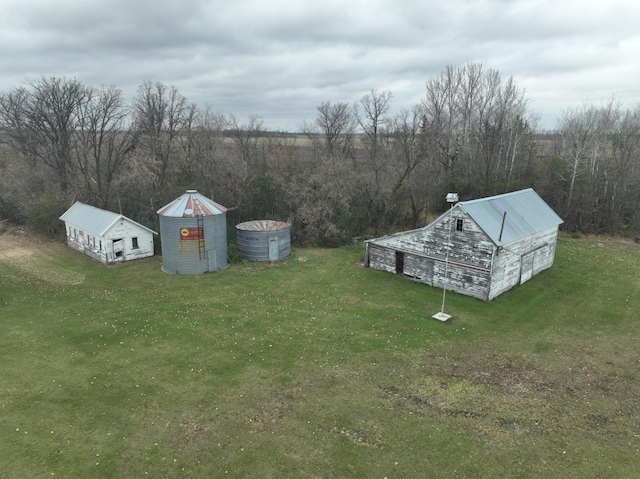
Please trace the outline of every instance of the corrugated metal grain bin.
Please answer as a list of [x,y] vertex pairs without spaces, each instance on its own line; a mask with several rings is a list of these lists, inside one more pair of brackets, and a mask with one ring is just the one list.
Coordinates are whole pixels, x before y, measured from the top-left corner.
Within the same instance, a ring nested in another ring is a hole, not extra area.
[[238,249],[243,258],[249,261],[275,261],[287,258],[291,253],[290,224],[283,222],[268,220],[256,220],[238,224],[236,227]]
[[227,266],[227,243],[226,208],[218,204],[194,190],[188,190],[186,193],[158,210],[163,263],[162,268],[165,272],[177,274],[194,275],[221,269]]

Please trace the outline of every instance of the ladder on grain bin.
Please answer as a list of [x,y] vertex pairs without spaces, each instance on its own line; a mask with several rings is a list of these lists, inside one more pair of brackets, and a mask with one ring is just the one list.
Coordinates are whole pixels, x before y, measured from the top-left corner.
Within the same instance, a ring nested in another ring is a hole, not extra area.
[[204,220],[202,215],[197,215],[196,218],[197,224],[198,238],[199,260],[201,261],[206,258],[206,249],[204,235]]

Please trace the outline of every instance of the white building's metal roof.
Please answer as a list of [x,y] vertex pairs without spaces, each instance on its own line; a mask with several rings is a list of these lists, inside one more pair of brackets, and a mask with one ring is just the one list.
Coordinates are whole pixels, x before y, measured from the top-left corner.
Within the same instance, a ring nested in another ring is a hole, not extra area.
[[224,213],[228,210],[223,206],[202,195],[195,190],[187,190],[186,193],[159,209],[156,214],[163,216],[180,217],[210,216]]
[[113,225],[121,218],[155,234],[156,232],[122,215],[95,207],[78,201],[71,206],[59,219],[82,230],[99,237],[104,236]]
[[419,234],[421,230],[429,228],[433,225],[440,222],[448,215],[459,209],[463,210],[485,233],[496,246],[505,245],[552,227],[560,225],[563,221],[532,188],[522,190],[495,196],[460,202],[455,205],[452,211],[447,211],[424,228],[397,233],[368,241],[382,245],[401,244],[404,236]]
[[456,206],[466,212],[497,246],[508,244],[549,228],[561,225],[563,221],[532,188],[490,197],[460,202]]

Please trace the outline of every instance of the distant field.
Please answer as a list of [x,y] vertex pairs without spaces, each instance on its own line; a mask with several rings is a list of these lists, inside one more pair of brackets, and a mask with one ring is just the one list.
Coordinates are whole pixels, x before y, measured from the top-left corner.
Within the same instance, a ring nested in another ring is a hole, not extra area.
[[[309,147],[313,145],[313,143],[309,135],[301,133],[280,133],[274,132],[272,135],[266,134],[258,138],[258,142],[265,144],[271,141],[283,140],[283,141],[292,146],[303,147]],[[354,134],[351,145],[357,149],[363,147],[363,136],[360,134]],[[224,142],[230,144],[234,141],[233,137],[231,133],[227,133],[224,137]],[[318,135],[318,139],[322,140],[322,135]]]
[[0,235],[0,467],[2,477],[127,478],[220,478],[638,478],[640,466],[640,244],[600,239],[560,239],[555,267],[489,303],[448,293],[446,310],[454,316],[448,324],[430,319],[439,310],[443,292],[389,273],[362,268],[363,246],[336,249],[294,249],[292,258],[277,264],[235,264],[219,272],[192,278],[161,273],[159,257],[113,266],[102,265],[60,244],[8,233]]

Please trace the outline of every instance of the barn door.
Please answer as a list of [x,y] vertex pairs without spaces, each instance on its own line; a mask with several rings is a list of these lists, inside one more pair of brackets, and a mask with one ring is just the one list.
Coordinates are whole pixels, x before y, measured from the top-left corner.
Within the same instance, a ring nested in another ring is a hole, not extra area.
[[529,280],[533,275],[533,270],[535,250],[526,254],[522,255],[521,259],[521,263],[520,282],[521,284]]
[[396,251],[395,255],[396,261],[396,274],[402,274],[404,271],[404,254],[405,253]]
[[276,237],[269,237],[269,252],[268,257],[269,261],[277,261],[279,258],[279,251],[278,238]]

